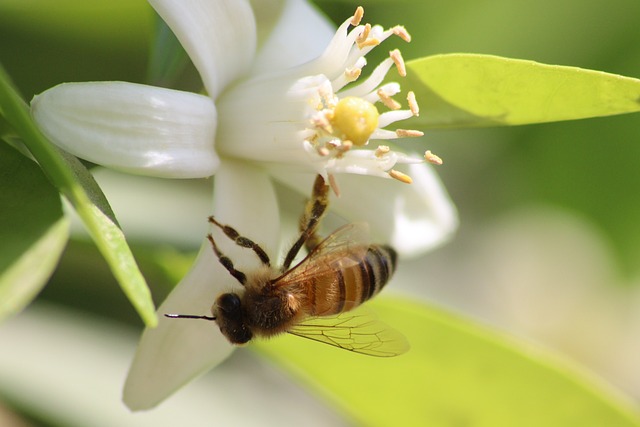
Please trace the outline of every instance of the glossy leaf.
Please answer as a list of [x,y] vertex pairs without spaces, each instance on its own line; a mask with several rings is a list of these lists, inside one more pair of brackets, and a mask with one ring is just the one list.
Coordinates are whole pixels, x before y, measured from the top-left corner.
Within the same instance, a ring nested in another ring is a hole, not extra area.
[[635,112],[640,111],[640,80],[608,73],[572,67],[548,65],[531,61],[476,54],[442,54],[407,62],[407,84],[402,84],[415,92],[421,108],[419,117],[414,122],[414,126],[420,128],[440,128],[517,125],[588,118]]
[[370,304],[383,320],[406,335],[411,345],[409,352],[396,358],[382,359],[363,356],[290,336],[257,344],[260,351],[302,378],[365,426],[445,426],[466,425],[479,427],[512,426],[526,427],[607,426],[640,426],[640,418],[629,403],[606,386],[542,349],[521,343],[446,313],[418,303],[401,300],[383,298]]

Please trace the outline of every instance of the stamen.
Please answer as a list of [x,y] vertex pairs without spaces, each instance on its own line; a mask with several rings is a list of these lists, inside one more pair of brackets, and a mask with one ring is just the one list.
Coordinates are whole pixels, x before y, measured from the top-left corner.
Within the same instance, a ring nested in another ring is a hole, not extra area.
[[358,85],[340,92],[341,97],[351,96],[362,97],[376,89],[381,83],[389,70],[393,64],[393,60],[391,58],[387,58],[379,64],[365,81]]
[[376,157],[380,158],[389,153],[390,151],[390,147],[385,145],[381,145],[377,147],[374,153]]
[[413,115],[410,110],[406,109],[396,110],[386,111],[380,115],[379,120],[379,127],[384,128],[395,122],[410,119]]
[[328,174],[328,179],[329,185],[333,191],[337,198],[338,197],[340,196],[339,186],[338,188],[337,182],[334,175],[332,174]]
[[[361,32],[361,28],[356,27],[351,31],[347,31],[353,20],[353,17],[343,22],[338,28],[332,39],[320,57],[314,61],[309,62],[298,70],[302,75],[315,73],[317,69],[326,70],[325,74],[329,76],[334,76],[340,74],[348,66],[353,64],[358,58],[367,53],[366,51],[358,52],[352,52],[353,44]],[[358,9],[355,16],[358,16]]]
[[403,173],[393,169],[391,169],[388,173],[390,177],[407,184],[411,184],[413,179],[409,176]]
[[398,49],[395,49],[389,53],[390,58],[392,59],[395,64],[397,69],[400,76],[405,77],[406,75],[406,70],[405,66],[404,61],[400,52]]
[[367,38],[367,39],[360,43],[358,43],[358,47],[361,49],[368,47],[372,47],[377,46],[382,42],[377,38],[373,37],[369,38]]
[[409,91],[407,95],[407,99],[409,107],[411,111],[414,116],[419,116],[419,107],[416,100],[414,91]]
[[406,29],[402,26],[399,25],[394,27],[390,30],[394,33],[393,34],[398,36],[403,40],[408,43],[411,42],[411,36]]
[[327,111],[326,114],[320,114],[312,118],[312,124],[317,128],[329,134],[333,133],[333,128],[330,122],[331,117],[333,112],[331,111]]
[[331,81],[331,86],[334,92],[338,91],[348,84],[358,79],[361,75],[362,69],[366,64],[367,62],[365,57],[360,57],[354,64],[352,67],[346,67],[343,73],[341,74],[335,79]]
[[424,133],[420,131],[416,130],[396,129],[395,133],[398,137],[402,138],[403,137],[420,137],[424,135]]
[[383,89],[378,89],[377,94],[382,103],[388,108],[392,110],[396,110],[401,108],[401,104],[394,100],[389,94],[385,93]]
[[[371,29],[368,40],[375,40],[375,42],[370,42],[366,43],[358,49],[352,46],[350,50],[349,56],[343,64],[344,68],[355,62],[360,57],[366,56],[371,51],[379,44],[391,35],[391,33],[383,30],[381,26],[377,25],[371,27]],[[364,27],[360,26],[353,29],[353,32],[358,34],[363,31]],[[355,42],[355,38],[352,38],[353,42]]]
[[346,138],[338,148],[338,150],[343,152],[345,153],[350,150],[351,150],[351,147],[353,147],[353,142],[352,142],[347,139]]
[[364,9],[362,6],[358,6],[356,9],[354,14],[351,20],[351,25],[355,27],[359,25],[363,16],[364,16]]
[[376,129],[369,139],[374,140],[386,140],[397,139],[398,137],[395,131],[388,130],[384,129]]
[[357,80],[361,74],[362,70],[361,68],[354,68],[352,69],[347,69],[344,74],[347,80],[350,82]]
[[356,38],[356,43],[360,49],[364,46],[367,41],[368,38],[371,31],[371,26],[368,22],[364,27],[361,34]]
[[340,155],[345,153],[349,151],[353,146],[353,142],[349,140],[343,140],[341,144],[340,145],[336,147],[336,150]]
[[425,160],[430,163],[433,164],[437,165],[441,165],[443,164],[443,160],[438,156],[434,154],[429,150],[427,150],[424,155]]
[[330,150],[326,147],[319,147],[317,150],[318,154],[323,157],[325,157],[329,155],[330,154]]

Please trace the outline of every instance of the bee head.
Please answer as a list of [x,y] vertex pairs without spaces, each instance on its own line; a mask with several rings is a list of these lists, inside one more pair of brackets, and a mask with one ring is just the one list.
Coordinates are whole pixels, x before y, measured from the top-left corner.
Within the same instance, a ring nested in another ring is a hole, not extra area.
[[238,294],[232,293],[225,293],[218,297],[212,308],[212,314],[219,326],[222,333],[228,340],[234,344],[243,344],[251,340],[253,334],[246,324],[243,313],[241,300]]

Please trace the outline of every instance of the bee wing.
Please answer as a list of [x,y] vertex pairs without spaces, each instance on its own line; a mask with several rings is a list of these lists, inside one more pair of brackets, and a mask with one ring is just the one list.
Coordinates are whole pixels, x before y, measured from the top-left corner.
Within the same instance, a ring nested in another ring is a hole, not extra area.
[[324,240],[301,262],[275,280],[275,285],[290,286],[300,282],[304,282],[315,276],[343,269],[360,263],[366,255],[369,245],[369,231],[367,223],[351,223],[338,229]]
[[291,328],[288,332],[294,335],[327,344],[353,352],[379,357],[392,357],[405,353],[409,348],[409,344],[403,335],[377,319],[375,314],[361,307],[354,311],[345,312],[335,316],[319,317],[312,317]]

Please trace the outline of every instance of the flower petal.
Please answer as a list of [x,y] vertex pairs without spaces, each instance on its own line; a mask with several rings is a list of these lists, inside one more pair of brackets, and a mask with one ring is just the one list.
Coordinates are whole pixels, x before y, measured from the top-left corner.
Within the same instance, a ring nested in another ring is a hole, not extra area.
[[[314,7],[306,1],[294,0],[287,0],[278,21],[273,27],[272,31],[260,47],[258,54],[254,62],[252,74],[262,74],[276,70],[281,70],[299,65],[320,56],[335,33],[335,25]],[[257,4],[256,16],[259,26],[263,7]],[[265,0],[258,0],[258,4]]]
[[31,104],[32,115],[43,131],[56,145],[77,156],[95,163],[133,173],[152,176],[176,178],[194,178],[212,175],[220,162],[214,150],[214,141],[217,123],[216,109],[210,98],[192,93],[122,82],[63,83],[34,97]]
[[245,0],[148,0],[152,6],[172,30],[190,57],[200,74],[208,94],[214,99],[230,82],[248,71],[256,49],[256,29],[255,20],[249,3]]
[[[403,256],[417,256],[447,241],[456,229],[458,224],[456,211],[440,181],[430,166],[424,163],[418,164],[401,165],[413,179],[413,184],[405,184],[394,180],[354,174],[340,174],[335,176],[340,193],[340,197],[331,196],[330,209],[351,221],[364,221],[369,223],[375,242],[390,244]],[[284,184],[308,195],[314,177],[310,174],[299,174],[272,170],[273,175]]]
[[[157,328],[144,331],[124,388],[123,401],[134,411],[153,407],[192,379],[218,364],[228,356],[233,348],[221,334],[216,324],[202,320],[170,319],[161,316],[168,313],[209,315],[212,303],[219,293],[230,290],[239,285],[217,260],[208,242],[205,240],[193,268],[169,295],[158,309],[159,323]],[[277,247],[279,232],[279,218],[274,190],[268,177],[262,172],[240,163],[224,162],[216,175],[214,183],[214,212],[217,219],[231,225],[244,235],[259,243],[270,254]],[[260,265],[252,250],[239,248],[216,228],[212,232],[220,249],[233,260],[236,268],[242,270]]]

